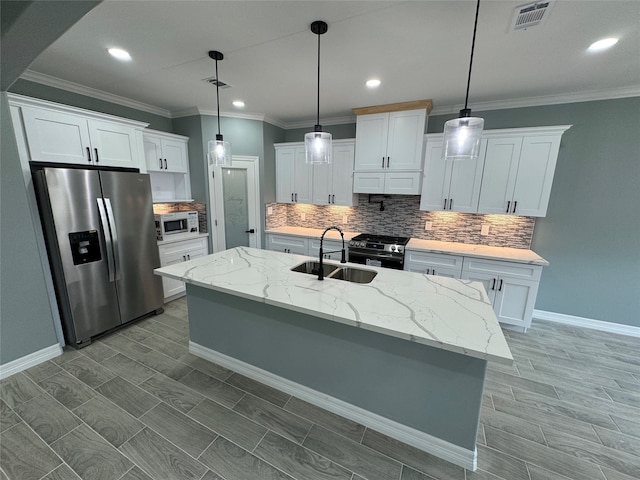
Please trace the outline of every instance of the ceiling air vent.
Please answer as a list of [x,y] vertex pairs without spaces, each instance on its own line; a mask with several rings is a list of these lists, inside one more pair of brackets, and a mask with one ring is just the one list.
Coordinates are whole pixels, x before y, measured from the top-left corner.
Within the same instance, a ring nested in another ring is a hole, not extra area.
[[227,88],[231,88],[231,86],[219,80],[214,76],[215,77],[209,77],[202,80],[204,81],[211,84],[211,85],[219,87],[220,89]]
[[518,6],[515,9],[511,26],[510,31],[524,30],[541,24],[548,17],[553,1],[551,0],[530,3]]

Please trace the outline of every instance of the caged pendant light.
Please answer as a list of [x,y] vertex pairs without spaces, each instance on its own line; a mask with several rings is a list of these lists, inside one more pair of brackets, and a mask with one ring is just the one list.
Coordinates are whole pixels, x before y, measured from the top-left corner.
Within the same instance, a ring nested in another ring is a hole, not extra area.
[[218,51],[209,51],[208,54],[215,61],[217,114],[217,120],[218,132],[216,135],[216,140],[210,140],[208,143],[208,160],[210,165],[226,167],[231,165],[231,146],[230,142],[224,140],[220,130],[220,111],[219,90],[218,61],[223,59],[224,55]]
[[313,132],[305,134],[305,141],[306,163],[311,164],[330,164],[332,159],[332,137],[330,133],[322,131],[322,127],[319,123],[320,91],[320,36],[328,31],[328,26],[326,22],[322,21],[315,21],[310,26],[311,32],[318,36],[317,89],[317,119]]
[[464,108],[459,113],[459,118],[450,120],[445,123],[442,155],[444,160],[476,160],[478,157],[482,133],[484,125],[484,119],[476,117],[471,117],[471,109],[467,108],[473,56],[474,52],[480,0],[477,0],[477,4],[474,27],[465,102]]

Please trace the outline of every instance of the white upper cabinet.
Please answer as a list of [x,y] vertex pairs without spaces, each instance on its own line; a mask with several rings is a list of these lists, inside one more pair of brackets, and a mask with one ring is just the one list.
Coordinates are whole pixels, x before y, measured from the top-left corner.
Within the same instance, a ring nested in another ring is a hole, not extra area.
[[426,119],[426,109],[422,109],[388,112],[357,116],[356,125],[356,134],[355,171],[376,171],[380,172],[410,170],[420,170],[422,165],[422,140],[424,132]]
[[306,163],[304,144],[297,142],[286,144],[276,144],[276,201],[279,203],[312,203],[313,170],[312,165]]
[[495,132],[496,137],[489,137],[485,157],[485,162],[477,213],[513,214],[524,216],[546,216],[547,208],[562,134],[570,126],[559,126],[557,127],[541,127]]
[[484,161],[484,154],[486,147],[486,140],[482,142],[478,161],[444,160],[442,154],[443,134],[430,134],[425,136],[425,163],[423,175],[420,206],[420,210],[443,211],[453,211],[467,213],[473,213],[477,212]]
[[148,171],[168,172],[177,173],[186,173],[188,170],[188,138],[183,136],[154,131],[145,131],[143,135],[144,149],[146,165]]
[[142,166],[138,132],[146,126],[146,124],[70,107],[14,95],[10,102],[20,108],[29,154],[31,161],[37,161],[99,166],[138,168]]
[[328,165],[313,165],[313,174],[312,203],[318,205],[333,205],[352,206],[357,205],[357,196],[353,192],[353,172],[355,145],[354,139],[338,140],[332,142],[332,163]]

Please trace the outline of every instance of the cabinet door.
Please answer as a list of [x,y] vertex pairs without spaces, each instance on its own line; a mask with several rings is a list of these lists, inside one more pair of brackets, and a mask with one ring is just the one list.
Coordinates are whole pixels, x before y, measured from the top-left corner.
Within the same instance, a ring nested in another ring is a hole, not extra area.
[[415,172],[388,172],[383,175],[385,176],[384,183],[384,193],[392,194],[415,195],[420,194],[420,186],[421,172],[417,171]]
[[478,213],[484,213],[503,214],[510,213],[513,201],[513,196],[522,142],[522,137],[510,137],[508,138],[492,138],[488,140],[486,152],[478,206]]
[[471,272],[466,270],[463,267],[461,278],[465,280],[477,281],[482,283],[491,304],[494,305],[496,294],[496,290],[498,281],[498,277],[490,273],[487,273],[475,271]]
[[[326,238],[323,242],[323,252],[332,252],[330,253],[324,253],[323,258],[329,260],[340,261],[341,257],[342,241],[327,241]],[[313,257],[317,259],[319,255],[320,240],[313,238],[309,240],[309,251],[308,255]],[[348,245],[345,241],[345,253],[347,253]]]
[[386,165],[389,170],[421,170],[422,164],[422,150],[426,113],[424,109],[414,110],[394,112],[389,113],[389,125],[387,145],[387,153],[388,161]]
[[277,235],[271,234],[267,236],[267,246],[269,250],[304,255],[309,255],[309,244],[307,238],[287,235]]
[[306,155],[304,147],[295,147],[294,174],[294,199],[296,203],[312,204],[313,179],[313,164],[306,164]]
[[160,137],[151,135],[143,135],[143,142],[146,166],[148,171],[164,171],[164,166],[162,154],[162,145]]
[[317,164],[312,166],[313,172],[312,203],[318,205],[326,205],[331,204],[331,196],[333,184],[332,179],[332,171],[336,161],[335,154],[335,147],[332,154],[333,156],[332,164],[329,165],[325,164]]
[[538,282],[531,281],[507,277],[500,277],[497,283],[494,304],[494,310],[499,322],[522,327],[526,330],[530,326],[538,288]]
[[379,172],[360,172],[354,171],[353,176],[353,193],[367,193],[374,194],[378,193],[380,194],[385,192],[385,173]]
[[86,119],[78,115],[71,114],[30,107],[23,107],[22,111],[30,158],[33,161],[54,162],[87,165],[93,164],[93,151],[89,150],[91,146],[88,127]]
[[187,147],[186,143],[172,139],[162,139],[162,156],[165,162],[164,163],[165,171],[177,173],[187,173]]
[[389,113],[379,113],[381,114],[361,115],[357,116],[356,124],[355,165],[354,171],[361,171],[370,170],[377,171],[383,171],[386,166],[387,146],[387,139],[389,123]]
[[464,213],[477,213],[485,154],[487,142],[483,140],[481,146],[478,159],[475,161],[448,161],[451,165],[451,178],[448,199],[449,197],[449,210]]
[[96,165],[103,166],[120,167],[139,168],[140,163],[136,146],[136,138],[135,129],[132,127],[111,122],[90,119],[88,121],[92,150]]
[[512,212],[518,215],[529,216],[545,216],[547,209],[561,137],[559,136],[524,137],[521,151],[513,198]]
[[425,161],[420,202],[420,210],[436,211],[445,209],[444,203],[449,197],[449,190],[450,186],[452,162],[445,162],[442,156],[442,145],[443,139],[441,135],[436,137],[429,137],[425,142]]
[[[353,176],[355,149],[354,142],[349,144],[333,146],[333,162],[331,166],[331,182],[332,186],[331,195],[331,203],[336,205],[349,206],[353,206],[357,205],[357,197],[353,193]],[[317,181],[315,174],[317,170],[314,170],[314,188]]]
[[[175,279],[164,277],[162,277],[164,299],[171,297],[184,293],[186,289],[184,282]],[[163,263],[161,262],[162,267],[184,262],[182,256],[177,255],[173,255]]]
[[294,203],[294,176],[295,154],[295,148],[291,147],[283,147],[279,148],[276,148],[276,203]]

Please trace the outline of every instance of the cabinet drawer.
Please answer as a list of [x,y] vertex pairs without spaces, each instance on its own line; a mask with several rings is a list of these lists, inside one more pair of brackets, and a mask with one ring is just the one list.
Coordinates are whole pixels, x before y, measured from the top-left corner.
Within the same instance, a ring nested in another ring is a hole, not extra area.
[[[325,253],[325,258],[336,260],[341,260],[342,241],[331,241],[323,240],[323,252],[338,252],[336,253]],[[320,240],[313,238],[308,241],[310,242],[309,249],[309,256],[317,257],[319,256]],[[349,243],[345,242],[345,252],[347,256],[347,262],[348,260],[348,244]]]
[[465,278],[476,273],[487,274],[539,281],[541,276],[542,266],[500,261],[494,261],[465,257],[463,264],[463,274],[466,274]]
[[165,245],[159,245],[159,252],[161,259],[164,257],[169,257],[175,255],[181,256],[191,251],[202,250],[208,253],[207,240],[206,236],[201,238],[185,240]]
[[418,265],[427,265],[431,267],[437,267],[452,268],[461,270],[463,263],[463,257],[454,255],[432,253],[428,253],[421,251],[405,250],[405,262]]

